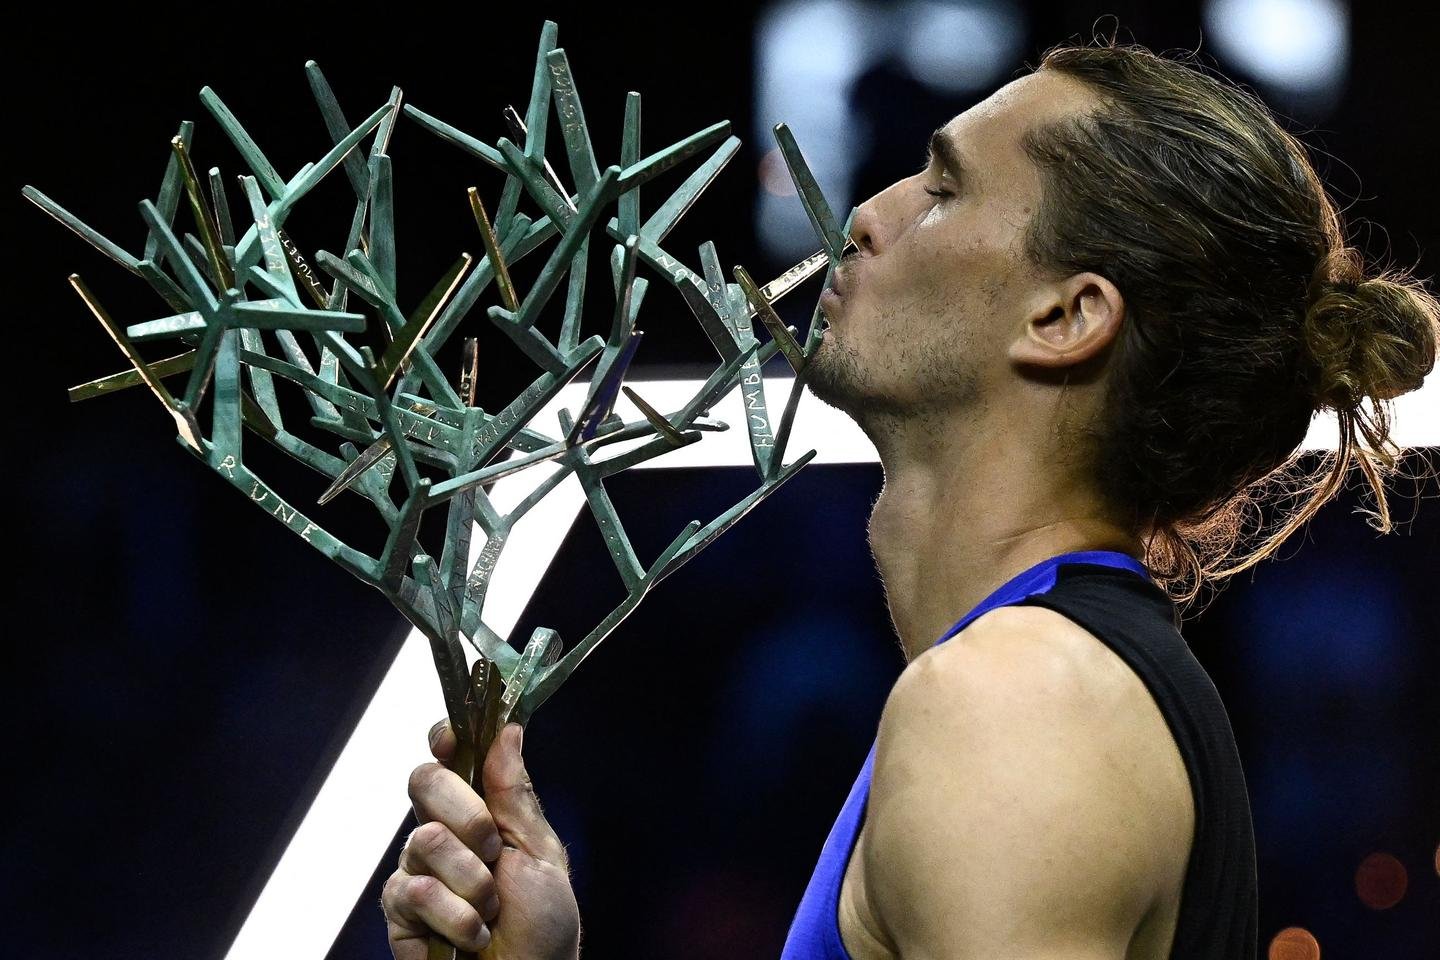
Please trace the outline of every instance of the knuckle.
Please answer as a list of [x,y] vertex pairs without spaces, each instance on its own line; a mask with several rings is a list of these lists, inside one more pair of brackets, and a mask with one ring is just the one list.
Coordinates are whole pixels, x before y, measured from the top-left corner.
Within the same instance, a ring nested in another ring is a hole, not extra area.
[[478,849],[496,830],[492,814],[482,800],[477,799],[477,805],[466,816],[464,820],[460,825],[460,832],[465,838],[473,849]]
[[462,898],[473,905],[483,904],[494,892],[495,885],[493,876],[488,868],[477,860],[474,868],[467,872],[467,889],[461,893]]
[[435,877],[428,875],[411,875],[405,885],[403,899],[407,902],[416,906],[437,907],[443,903],[446,893],[446,889],[443,883]]
[[418,853],[429,862],[437,855],[443,852],[446,846],[450,843],[453,836],[449,828],[439,821],[428,821],[415,829],[410,836],[409,845],[413,845]]
[[[408,875],[404,870],[396,870],[386,880],[382,888],[381,903],[384,908],[397,902],[402,897]],[[389,910],[385,910],[388,917]]]

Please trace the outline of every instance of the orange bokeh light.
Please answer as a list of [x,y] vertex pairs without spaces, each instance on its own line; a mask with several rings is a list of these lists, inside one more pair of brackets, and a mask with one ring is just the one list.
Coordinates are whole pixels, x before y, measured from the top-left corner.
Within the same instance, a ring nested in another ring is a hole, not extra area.
[[1404,865],[1390,853],[1376,852],[1364,858],[1357,869],[1355,876],[1355,888],[1358,897],[1366,906],[1376,910],[1387,909],[1394,906],[1404,897],[1408,884],[1408,876]]
[[772,195],[782,197],[797,195],[797,191],[790,176],[783,156],[777,147],[769,151],[760,158],[758,174],[762,187]]
[[1301,927],[1288,927],[1278,932],[1271,940],[1267,954],[1267,960],[1320,960],[1320,948],[1317,940],[1309,931]]

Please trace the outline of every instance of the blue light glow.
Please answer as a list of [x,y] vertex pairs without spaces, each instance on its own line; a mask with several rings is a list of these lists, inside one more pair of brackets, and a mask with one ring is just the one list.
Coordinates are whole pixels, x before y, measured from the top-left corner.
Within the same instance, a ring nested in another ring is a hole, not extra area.
[[1210,0],[1203,11],[1206,34],[1220,57],[1252,75],[1259,83],[1303,101],[1330,101],[1340,90],[1347,74],[1350,46],[1348,5],[1341,0]]

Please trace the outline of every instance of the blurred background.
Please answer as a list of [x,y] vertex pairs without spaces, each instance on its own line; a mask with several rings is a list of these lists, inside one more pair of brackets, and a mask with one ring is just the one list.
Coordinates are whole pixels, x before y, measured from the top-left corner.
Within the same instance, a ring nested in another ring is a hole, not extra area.
[[[1050,44],[1112,31],[1158,50],[1190,50],[1260,93],[1307,143],[1367,253],[1433,276],[1440,253],[1434,54],[1440,27],[1433,5],[1352,5],[1341,0],[1179,0],[1171,3],[795,0],[781,3],[466,6],[291,4],[280,10],[150,4],[95,13],[32,5],[7,17],[5,247],[12,360],[6,474],[12,544],[3,728],[11,777],[0,857],[6,957],[221,958],[409,628],[386,600],[282,532],[176,446],[168,420],[140,390],[72,407],[64,388],[121,369],[122,359],[64,280],[77,270],[122,324],[158,316],[151,292],[19,196],[30,183],[132,251],[144,240],[136,203],[156,191],[178,122],[194,119],[196,166],[238,173],[240,160],[196,95],[211,84],[285,173],[319,157],[329,145],[303,75],[306,59],[318,60],[353,124],[402,86],[407,102],[492,143],[503,133],[500,109],[526,99],[542,19],[557,19],[602,162],[617,156],[625,91],[642,91],[647,151],[727,117],[746,145],[666,244],[684,258],[705,238],[763,280],[815,248],[769,129],[786,120],[838,211],[920,167],[928,132],[1028,68]],[[886,692],[903,665],[865,541],[865,520],[881,479],[878,466],[810,467],[648,598],[533,722],[526,743],[530,771],[573,860],[589,959],[776,957],[824,837],[870,745]],[[1440,956],[1440,507],[1435,479],[1400,483],[1392,506],[1401,530],[1381,538],[1359,517],[1353,491],[1332,502],[1278,560],[1238,579],[1184,632],[1226,701],[1248,777],[1259,858],[1261,955],[1277,960]],[[499,176],[403,119],[393,138],[401,301],[418,299],[462,250],[478,250],[464,188],[498,192]],[[756,486],[748,469],[632,472],[609,485],[645,556],[690,518],[712,516]],[[619,586],[594,527],[577,523],[514,635],[546,623],[573,641],[616,602]],[[696,372],[713,357],[679,300],[657,284],[643,310],[639,377]],[[407,818],[328,956],[389,957],[378,895],[413,820]],[[287,229],[305,247],[337,249],[348,225],[349,186],[336,175],[298,210]],[[498,338],[481,341],[500,370],[480,390],[492,410],[530,379],[532,367]],[[256,466],[280,490],[320,491],[316,478],[272,458]],[[812,282],[781,311],[803,330],[819,286]]]

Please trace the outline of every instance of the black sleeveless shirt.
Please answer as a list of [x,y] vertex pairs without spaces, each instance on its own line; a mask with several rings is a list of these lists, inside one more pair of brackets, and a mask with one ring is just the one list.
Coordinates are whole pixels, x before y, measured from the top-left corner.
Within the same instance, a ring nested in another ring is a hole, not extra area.
[[[936,642],[944,642],[982,614],[998,606],[1030,604],[1055,610],[1092,633],[1120,656],[1146,685],[1174,738],[1189,776],[1195,811],[1195,828],[1169,960],[1256,960],[1258,917],[1256,865],[1248,795],[1228,717],[1215,687],[1179,633],[1175,606],[1133,557],[1113,551],[1077,551],[1050,558],[1013,577],[977,605]],[[839,929],[838,906],[843,877],[862,825],[876,753],[873,745],[824,845],[789,932],[780,960],[851,960]]]
[[1217,689],[1180,634],[1176,607],[1158,586],[1126,571],[1097,564],[1060,564],[1053,588],[1018,601],[1016,605],[1041,606],[1062,614],[1100,639],[1128,664],[1147,687],[1169,727],[1189,774],[1195,811],[1195,834],[1184,882],[1170,960],[1256,960],[1258,945],[1258,898],[1256,860],[1248,792],[1229,719]]

